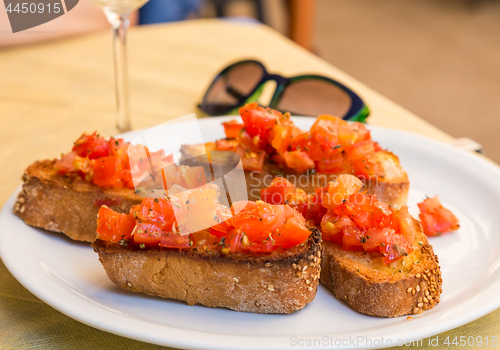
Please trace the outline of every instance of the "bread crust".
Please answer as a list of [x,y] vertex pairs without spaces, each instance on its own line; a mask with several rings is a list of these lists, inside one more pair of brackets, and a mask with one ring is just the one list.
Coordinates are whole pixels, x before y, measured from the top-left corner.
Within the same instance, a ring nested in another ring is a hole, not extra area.
[[422,254],[423,259],[408,272],[391,274],[384,271],[377,271],[357,262],[351,258],[350,252],[343,251],[340,245],[327,241],[323,241],[322,248],[322,257],[321,282],[339,299],[344,301],[355,310],[368,315],[383,317],[394,317],[412,314],[418,314],[433,307],[439,303],[442,290],[442,281],[440,268],[438,264],[438,259],[421,230],[420,223],[414,220],[414,224],[419,227],[420,231],[417,235],[417,240],[422,242],[418,252]]
[[73,240],[91,242],[95,241],[97,224],[96,220],[99,207],[99,203],[107,205],[115,211],[120,212],[128,212],[131,206],[141,203],[142,198],[129,189],[106,189],[84,181],[78,177],[69,178],[59,175],[54,165],[56,160],[45,160],[36,162],[28,167],[22,178],[23,182],[22,189],[14,206],[14,213],[30,225],[52,231],[63,233]]
[[301,246],[287,250],[282,254],[266,254],[232,253],[226,256],[219,254],[169,249],[132,249],[97,239],[92,245],[111,281],[124,289],[156,296],[184,301],[189,305],[201,304],[210,307],[221,307],[244,312],[286,314],[301,309],[313,300],[316,295],[321,267],[320,260],[321,233],[316,229],[312,229],[312,233],[307,241]]

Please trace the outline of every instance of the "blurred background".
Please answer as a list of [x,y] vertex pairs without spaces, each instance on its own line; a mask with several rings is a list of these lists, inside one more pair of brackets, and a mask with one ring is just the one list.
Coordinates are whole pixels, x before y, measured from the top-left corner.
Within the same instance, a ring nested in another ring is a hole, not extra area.
[[[451,135],[455,137],[469,137],[483,145],[486,155],[500,164],[500,90],[500,0],[265,0],[152,0],[131,18],[133,24],[141,25],[197,18],[226,17],[238,17],[242,20],[261,21],[365,84]],[[109,25],[101,11],[87,0],[80,0],[79,5],[61,20],[50,22],[44,26],[57,25],[72,29],[66,35],[74,35],[91,31],[108,29]],[[0,13],[0,31],[7,30],[6,13]],[[18,35],[17,40],[27,40],[38,36]],[[2,36],[0,46],[28,43],[1,42]],[[267,67],[273,72],[277,67]],[[59,33],[58,29],[53,29],[52,33]],[[55,39],[48,34],[46,39]]]

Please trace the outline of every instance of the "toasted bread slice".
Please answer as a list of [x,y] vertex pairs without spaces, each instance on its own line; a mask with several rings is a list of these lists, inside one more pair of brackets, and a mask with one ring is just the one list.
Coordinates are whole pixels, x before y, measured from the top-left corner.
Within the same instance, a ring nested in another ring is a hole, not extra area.
[[110,280],[124,289],[156,296],[184,301],[189,305],[199,304],[211,307],[221,307],[243,312],[288,314],[304,307],[315,298],[319,281],[321,233],[316,229],[312,229],[312,233],[306,242],[286,250],[280,254],[272,253],[268,254],[232,253],[225,255],[215,252],[205,252],[189,250],[161,249],[140,249],[123,246],[98,239],[92,244]]
[[14,206],[14,213],[30,225],[52,231],[61,232],[74,240],[92,242],[96,239],[96,217],[101,205],[105,204],[117,212],[128,212],[131,206],[141,203],[142,198],[136,194],[133,190],[124,188],[119,189],[103,188],[84,181],[78,177],[69,178],[59,175],[54,165],[57,160],[46,160],[36,162],[27,168],[22,178],[23,184],[21,191]]
[[412,253],[386,266],[382,261],[382,257],[372,257],[368,252],[344,251],[339,244],[324,240],[322,245],[321,282],[330,289],[337,298],[344,301],[354,309],[365,314],[384,317],[395,317],[410,314],[418,314],[435,306],[440,300],[442,281],[438,259],[423,232],[420,223],[413,218],[413,224],[415,231],[416,242]]
[[[377,160],[382,166],[385,172],[384,177],[380,177],[364,181],[364,190],[369,194],[376,194],[378,199],[388,204],[397,209],[406,204],[409,190],[409,180],[407,174],[401,166],[398,158],[390,152],[386,151],[378,151],[376,154]],[[260,190],[270,185],[273,179],[277,176],[283,176],[289,181],[307,193],[314,193],[316,188],[327,186],[328,182],[333,181],[340,174],[326,174],[313,172],[309,173],[298,173],[291,169],[282,169],[272,162],[266,161],[262,172],[249,171],[245,170],[248,198],[250,200],[260,200]],[[215,149],[214,143],[209,143],[205,145],[182,145],[180,150],[182,155],[182,162],[188,165],[195,165],[190,163],[190,159],[195,159],[195,157]],[[303,175],[307,176],[305,181]]]

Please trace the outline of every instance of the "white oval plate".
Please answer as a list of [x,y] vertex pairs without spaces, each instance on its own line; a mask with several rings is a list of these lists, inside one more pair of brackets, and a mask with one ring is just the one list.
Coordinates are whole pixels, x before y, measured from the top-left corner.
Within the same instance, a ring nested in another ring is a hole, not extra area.
[[[410,320],[405,317],[391,319],[370,317],[355,312],[321,285],[315,300],[303,309],[290,315],[265,315],[236,312],[224,309],[213,309],[201,306],[188,306],[182,302],[167,300],[125,291],[111,283],[91,247],[86,244],[73,242],[59,234],[50,233],[27,226],[11,212],[18,190],[8,200],[0,215],[0,256],[10,272],[32,293],[64,314],[93,327],[126,337],[157,344],[183,348],[224,349],[287,349],[310,345],[319,348],[364,348],[385,347],[431,336],[470,322],[500,307],[500,237],[499,233],[500,221],[500,168],[486,160],[444,144],[414,134],[371,126],[373,138],[398,156],[411,181],[409,204],[413,216],[419,214],[415,204],[427,196],[439,195],[443,204],[454,212],[460,220],[461,228],[456,232],[429,239],[439,257],[443,275],[443,292],[439,306]],[[200,119],[202,133],[212,140],[223,137],[221,122],[230,118]],[[296,117],[295,123],[303,129],[309,129],[314,119]],[[124,135],[129,141],[138,131]]]

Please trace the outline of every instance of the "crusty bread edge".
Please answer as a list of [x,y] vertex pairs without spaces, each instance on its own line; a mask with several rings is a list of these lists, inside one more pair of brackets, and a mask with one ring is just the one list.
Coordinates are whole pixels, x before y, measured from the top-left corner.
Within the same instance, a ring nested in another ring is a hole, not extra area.
[[184,301],[189,305],[201,304],[210,307],[221,307],[246,312],[272,314],[287,314],[303,308],[315,298],[319,281],[321,266],[321,234],[317,229],[313,229],[303,252],[290,256],[262,255],[248,254],[243,258],[233,259],[230,254],[226,256],[206,256],[178,250],[152,250],[128,249],[115,244],[111,245],[98,239],[92,244],[108,276],[112,282],[124,289],[156,296]]
[[[442,291],[442,281],[438,258],[423,235],[423,244],[420,248],[425,259],[423,263],[401,278],[385,278],[356,269],[356,265],[351,263],[348,259],[337,254],[339,246],[331,242],[323,241],[322,248],[322,257],[321,282],[339,299],[344,301],[355,310],[368,315],[383,317],[395,317],[412,314],[418,314],[426,310],[431,309],[440,302],[440,295]],[[415,220],[416,224],[420,229],[420,224]]]

